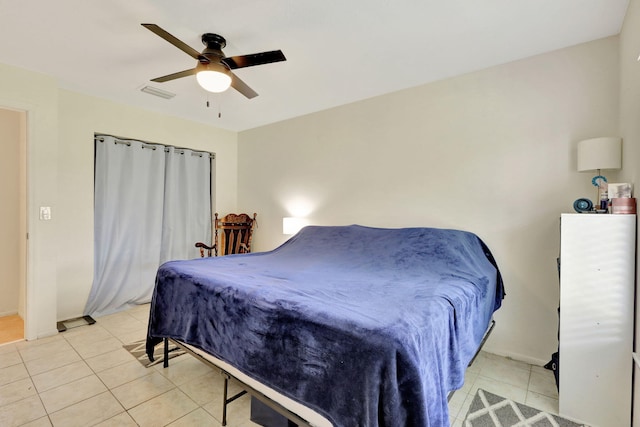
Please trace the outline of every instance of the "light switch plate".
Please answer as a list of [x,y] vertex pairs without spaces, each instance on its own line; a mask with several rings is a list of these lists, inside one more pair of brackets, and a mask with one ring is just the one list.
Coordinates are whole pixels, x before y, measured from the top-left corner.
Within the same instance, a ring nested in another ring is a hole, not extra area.
[[47,207],[40,207],[40,220],[51,220],[51,207],[45,206]]

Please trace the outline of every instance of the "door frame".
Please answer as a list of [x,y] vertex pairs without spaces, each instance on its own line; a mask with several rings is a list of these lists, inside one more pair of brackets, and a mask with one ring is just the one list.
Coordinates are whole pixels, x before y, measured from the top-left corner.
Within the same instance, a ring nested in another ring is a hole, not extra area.
[[30,167],[31,137],[33,133],[33,116],[34,107],[10,102],[0,102],[0,109],[18,112],[24,114],[24,120],[21,120],[21,135],[19,142],[20,180],[19,178],[20,194],[24,194],[20,201],[19,212],[21,216],[20,221],[20,229],[21,241],[19,245],[20,254],[19,268],[24,271],[19,272],[20,283],[18,284],[20,296],[18,310],[24,320],[24,330],[23,335],[25,340],[33,340],[37,338],[37,333],[34,310],[35,306],[33,287],[31,283],[32,249],[29,244],[29,232],[31,225],[30,211],[32,190],[30,185],[33,181],[30,177]]

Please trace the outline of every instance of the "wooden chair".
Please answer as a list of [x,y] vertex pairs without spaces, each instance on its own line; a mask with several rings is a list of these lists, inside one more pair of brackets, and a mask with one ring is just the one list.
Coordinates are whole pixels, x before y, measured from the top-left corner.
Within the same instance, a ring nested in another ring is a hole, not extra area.
[[207,256],[212,256],[212,250],[215,256],[232,254],[247,253],[251,253],[251,241],[253,229],[257,223],[256,218],[258,214],[254,213],[252,218],[247,214],[229,214],[219,219],[217,212],[214,216],[213,239],[211,246],[201,242],[195,244],[200,250],[201,257],[203,257],[207,249]]

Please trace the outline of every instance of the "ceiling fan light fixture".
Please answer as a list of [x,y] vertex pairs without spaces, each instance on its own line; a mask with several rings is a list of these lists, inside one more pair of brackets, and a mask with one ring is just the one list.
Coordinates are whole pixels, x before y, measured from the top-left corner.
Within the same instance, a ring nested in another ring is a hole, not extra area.
[[200,86],[209,92],[218,93],[226,91],[230,87],[232,80],[229,71],[223,65],[210,63],[208,64],[198,64],[198,70],[196,74],[196,78]]

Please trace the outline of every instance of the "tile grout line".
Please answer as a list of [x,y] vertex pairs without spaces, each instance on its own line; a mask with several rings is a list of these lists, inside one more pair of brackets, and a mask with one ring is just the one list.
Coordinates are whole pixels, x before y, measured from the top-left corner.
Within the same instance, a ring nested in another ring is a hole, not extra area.
[[[77,350],[73,345],[67,338],[63,336],[63,337],[67,342],[81,358],[82,361],[86,364],[89,369],[98,380],[103,384],[107,391],[120,406],[123,411],[113,416],[118,416],[123,413],[127,413],[127,411],[122,404],[116,397],[111,390],[94,369],[86,360]],[[91,425],[94,425],[107,420],[101,420]],[[111,333],[103,327],[101,328],[110,334],[113,337]],[[81,402],[77,402],[66,407],[67,408]],[[98,395],[96,395],[82,401],[88,400]],[[52,421],[52,427],[54,425]]]
[[[18,354],[30,381],[34,388],[34,390],[41,405],[50,424],[53,426],[53,423],[45,406],[40,393],[37,389],[33,380],[31,373],[28,369],[26,365],[25,361],[19,348],[18,349],[17,345],[15,349]],[[45,417],[41,417],[33,420],[27,421],[30,422],[35,421]]]
[[[67,340],[67,342],[81,358],[91,371],[105,387],[110,394],[121,407],[123,411],[114,416],[119,416],[125,413],[135,422],[135,420],[129,413],[130,410],[146,403],[153,399],[163,395],[171,391],[176,390],[186,395],[188,399],[196,405],[196,408],[188,413],[180,417],[180,419],[199,409],[203,409],[206,413],[206,410],[189,396],[174,382],[169,378],[156,371],[151,371],[150,373],[140,377],[129,380],[115,387],[111,388],[103,381],[98,374],[98,372],[87,363],[85,358],[79,353],[72,343]],[[131,383],[147,376],[153,375],[156,372],[172,384],[172,388],[164,392],[138,403],[134,406],[130,408],[125,408],[123,404],[112,391],[116,388]],[[106,328],[102,327],[111,337],[121,342],[122,344],[122,341],[110,331]],[[66,407],[59,410],[61,410],[81,402],[76,402]],[[153,366],[146,369],[154,370]],[[125,362],[114,367],[127,363]],[[132,319],[137,320],[131,315]],[[85,401],[92,397],[82,400]],[[173,422],[178,420],[174,420]]]

